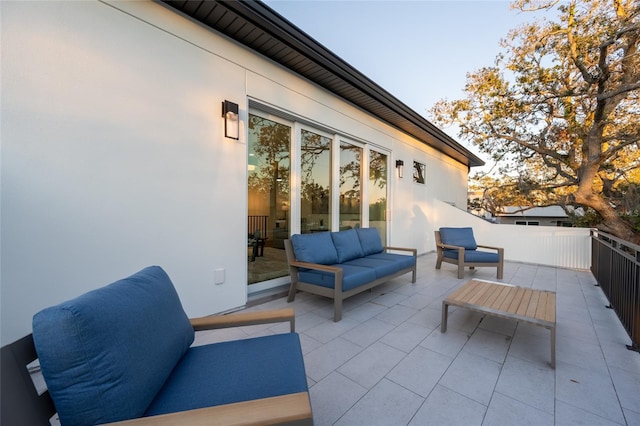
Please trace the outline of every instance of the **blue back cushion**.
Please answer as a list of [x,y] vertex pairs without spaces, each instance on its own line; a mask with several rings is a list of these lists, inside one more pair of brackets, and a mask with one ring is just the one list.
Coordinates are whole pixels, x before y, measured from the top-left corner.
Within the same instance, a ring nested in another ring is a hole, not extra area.
[[334,264],[338,262],[338,256],[330,232],[319,232],[321,233],[301,234],[295,234],[291,236],[291,241],[295,256],[298,261],[328,265]]
[[444,227],[440,229],[440,234],[443,245],[444,244],[457,246],[465,248],[467,250],[477,250],[477,245],[473,233],[473,229],[469,227],[457,228],[450,228]]
[[377,228],[357,228],[356,231],[361,244],[362,249],[365,256],[372,254],[379,253],[383,251],[383,246]]
[[96,424],[141,417],[193,340],[194,332],[169,277],[160,267],[149,267],[129,277],[37,313],[33,320],[33,338],[45,380],[63,425],[74,425]]
[[355,229],[351,229],[343,231],[337,232],[332,232],[331,235],[338,257],[338,263],[342,263],[354,259],[363,257],[363,252],[358,235]]

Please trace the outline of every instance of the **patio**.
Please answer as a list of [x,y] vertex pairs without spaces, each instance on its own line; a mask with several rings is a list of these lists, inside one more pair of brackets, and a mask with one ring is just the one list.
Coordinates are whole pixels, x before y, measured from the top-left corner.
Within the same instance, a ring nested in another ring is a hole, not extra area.
[[[292,305],[283,296],[249,309],[267,309],[293,306],[296,312],[296,329],[301,338],[316,425],[563,425],[567,424],[610,425],[640,425],[640,354],[627,350],[630,340],[613,311],[606,308],[606,299],[589,271],[561,269],[506,261],[503,282],[538,289],[557,291],[557,365],[554,371],[549,365],[549,331],[540,327],[479,315],[464,309],[450,308],[448,331],[440,333],[442,298],[472,277],[495,281],[495,268],[480,268],[458,281],[454,265],[444,265],[440,271],[435,270],[435,252],[418,258],[418,281],[412,285],[408,275],[345,301],[343,321],[333,323],[331,302],[319,297],[300,292]],[[252,327],[197,334],[196,344],[286,331],[286,325]]]

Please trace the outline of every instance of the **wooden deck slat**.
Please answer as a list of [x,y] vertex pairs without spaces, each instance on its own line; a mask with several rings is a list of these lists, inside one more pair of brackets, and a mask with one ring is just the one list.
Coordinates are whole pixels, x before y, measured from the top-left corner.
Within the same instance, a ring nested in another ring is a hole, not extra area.
[[544,320],[547,307],[548,292],[541,292],[539,300],[534,316],[537,320],[538,319]]
[[483,295],[482,297],[478,299],[475,303],[480,305],[487,306],[489,305],[489,300],[494,298],[498,296],[500,292],[499,289],[489,286],[487,290]]
[[533,292],[528,306],[524,315],[531,318],[535,318],[535,315],[539,299],[540,299],[540,293],[536,291],[537,292]]
[[454,299],[459,299],[465,294],[466,294],[471,291],[476,286],[469,286],[463,285],[457,289],[451,294],[447,297]]
[[516,311],[516,314],[524,316],[526,313],[527,308],[529,304],[532,294],[532,290],[527,288],[525,288],[523,297]]
[[525,289],[521,287],[517,287],[517,289],[516,294],[511,303],[507,309],[508,312],[512,313],[516,313],[519,306],[525,293]]
[[516,289],[513,287],[507,287],[506,289],[502,291],[504,298],[503,296],[502,301],[498,306],[497,304],[496,309],[503,311],[508,312],[508,308],[516,293]]
[[477,302],[485,293],[485,292],[489,291],[491,287],[485,283],[481,283],[477,287],[477,292],[474,294],[470,294],[467,303],[472,304],[477,304]]
[[545,315],[545,320],[549,322],[555,323],[556,319],[556,294],[554,293],[550,293],[548,298],[547,301],[547,305]]
[[504,303],[505,297],[507,297],[509,291],[509,287],[505,286],[503,287],[495,287],[495,291],[497,295],[495,299],[491,304],[487,304],[486,306],[492,309],[498,309],[501,304]]

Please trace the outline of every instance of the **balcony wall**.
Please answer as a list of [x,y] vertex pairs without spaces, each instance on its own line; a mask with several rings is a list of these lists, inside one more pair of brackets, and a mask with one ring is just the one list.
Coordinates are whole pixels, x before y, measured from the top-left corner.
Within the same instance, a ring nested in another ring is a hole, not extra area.
[[441,201],[435,201],[434,206],[433,219],[434,229],[447,226],[453,227],[472,226],[476,240],[479,244],[496,246],[505,248],[505,259],[511,261],[567,268],[582,269],[589,269],[591,260],[590,228],[573,228],[542,226],[527,226],[504,224],[493,224],[477,217],[465,211]]

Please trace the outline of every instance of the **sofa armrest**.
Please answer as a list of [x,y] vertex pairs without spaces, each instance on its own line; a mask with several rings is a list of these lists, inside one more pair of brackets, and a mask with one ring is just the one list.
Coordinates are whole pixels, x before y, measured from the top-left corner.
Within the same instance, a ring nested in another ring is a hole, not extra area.
[[490,249],[498,251],[503,251],[504,249],[500,247],[497,247],[485,245],[477,245],[478,248],[483,248]]
[[327,265],[290,260],[289,265],[290,267],[299,268],[303,268],[313,270],[326,272],[334,274],[334,285],[333,289],[338,293],[342,292],[343,269],[339,267]]
[[322,271],[336,273],[343,270],[339,267],[327,265],[312,263],[297,261],[290,261],[288,265],[293,266],[300,268],[303,268]]
[[261,425],[282,424],[313,425],[311,407],[308,392],[301,392],[293,394],[254,400],[167,414],[156,416],[146,417],[119,422],[109,423],[109,425],[156,426],[173,426],[177,425],[186,426],[221,425]]
[[441,247],[445,249],[450,249],[457,250],[464,249],[464,247],[460,246],[458,246],[447,244],[446,244],[443,243],[438,246]]
[[295,331],[295,316],[293,308],[285,308],[285,309],[262,311],[235,313],[224,315],[215,315],[189,319],[195,331],[207,330],[233,327],[282,322],[290,322],[291,332]]
[[386,246],[382,248],[385,250],[402,251],[404,251],[411,252],[414,257],[417,257],[417,249],[413,248],[406,248],[398,247]]

